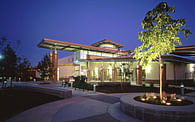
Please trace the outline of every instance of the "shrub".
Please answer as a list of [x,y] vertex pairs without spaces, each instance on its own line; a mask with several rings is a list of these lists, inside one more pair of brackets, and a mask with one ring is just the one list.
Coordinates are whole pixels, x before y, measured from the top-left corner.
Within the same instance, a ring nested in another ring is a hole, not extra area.
[[150,86],[152,89],[154,86],[154,85],[151,81]]
[[76,90],[76,88],[83,89],[84,91],[84,89],[88,90],[92,90],[93,88],[93,86],[92,85],[87,83],[86,80],[87,79],[86,76],[80,76],[82,77],[78,76],[73,78],[75,79],[75,82],[73,82],[73,88],[74,86]]

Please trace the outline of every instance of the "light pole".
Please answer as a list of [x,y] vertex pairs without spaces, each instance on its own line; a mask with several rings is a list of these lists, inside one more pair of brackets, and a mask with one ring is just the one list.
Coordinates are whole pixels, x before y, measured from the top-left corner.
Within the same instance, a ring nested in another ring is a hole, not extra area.
[[[2,79],[3,84],[2,85],[3,88],[4,86],[3,76],[1,76],[3,74],[0,74],[0,77],[1,77],[0,80]],[[3,56],[0,52],[0,62],[3,58]]]
[[0,53],[0,62],[2,60],[4,56]]

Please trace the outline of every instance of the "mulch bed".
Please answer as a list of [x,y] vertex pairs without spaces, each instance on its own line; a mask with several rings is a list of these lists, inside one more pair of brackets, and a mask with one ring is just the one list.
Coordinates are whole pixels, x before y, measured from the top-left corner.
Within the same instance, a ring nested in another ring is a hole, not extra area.
[[12,117],[17,114],[33,107],[50,102],[62,99],[55,96],[44,94],[36,92],[26,91],[16,88],[7,88],[5,89],[0,89],[0,122],[3,122],[9,118]]

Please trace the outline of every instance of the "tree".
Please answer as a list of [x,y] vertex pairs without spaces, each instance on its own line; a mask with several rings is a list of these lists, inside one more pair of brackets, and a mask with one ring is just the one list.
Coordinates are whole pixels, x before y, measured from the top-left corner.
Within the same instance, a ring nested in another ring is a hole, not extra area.
[[5,80],[7,79],[3,79],[6,77],[6,78],[10,78],[11,76],[11,88],[12,86],[12,81],[13,77],[21,77],[26,79],[29,75],[28,76],[29,72],[28,70],[30,66],[30,63],[27,58],[20,58],[16,53],[21,42],[20,40],[15,41],[11,41],[9,40],[5,37],[1,37],[0,42],[0,75],[0,76],[4,78],[2,79]]
[[1,37],[0,42],[0,51],[2,51],[3,47],[4,47],[7,41],[7,38],[5,37]]
[[40,74],[41,78],[43,79],[47,79],[48,80],[51,75],[52,72],[50,68],[50,63],[49,56],[46,54],[43,59],[39,62],[37,67],[38,67]]
[[[147,12],[145,17],[143,21],[142,22],[142,26],[144,30],[138,33],[138,39],[142,40],[142,45],[138,47],[134,50],[135,53],[134,58],[139,59],[140,61],[140,65],[144,66],[143,67],[147,66],[148,63],[155,59],[159,59],[159,64],[161,67],[162,63],[162,60],[161,55],[167,54],[168,56],[173,50],[174,52],[175,48],[178,44],[181,45],[180,36],[179,38],[178,33],[183,32],[184,32],[185,37],[187,38],[189,34],[191,34],[190,30],[188,29],[184,29],[185,23],[185,19],[173,19],[170,14],[170,13],[174,13],[175,11],[174,7],[172,7],[168,6],[166,2],[162,2],[156,6],[152,11]],[[160,99],[162,100],[162,71],[160,67]]]
[[[3,76],[9,78],[7,77],[11,77],[11,78],[15,76],[16,76],[16,71],[17,61],[17,57],[14,50],[11,48],[9,44],[7,44],[7,45],[2,51],[2,53],[4,57],[1,62],[0,65],[0,71],[2,75]],[[11,80],[11,88],[12,86],[12,78]]]
[[17,76],[21,78],[21,79],[25,81],[29,79],[28,78],[30,77],[29,69],[31,66],[31,65],[28,59],[24,57],[23,58],[19,57],[18,59],[17,70]]

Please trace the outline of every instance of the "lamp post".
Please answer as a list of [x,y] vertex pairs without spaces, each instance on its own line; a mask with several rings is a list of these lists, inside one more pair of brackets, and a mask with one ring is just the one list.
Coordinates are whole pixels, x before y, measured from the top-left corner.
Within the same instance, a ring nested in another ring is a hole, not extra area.
[[0,52],[0,62],[4,57]]
[[[0,52],[0,62],[3,58],[3,56]],[[3,76],[2,77],[2,83],[3,81],[2,87],[4,87],[4,83]],[[1,76],[3,74],[0,74],[0,78]]]

